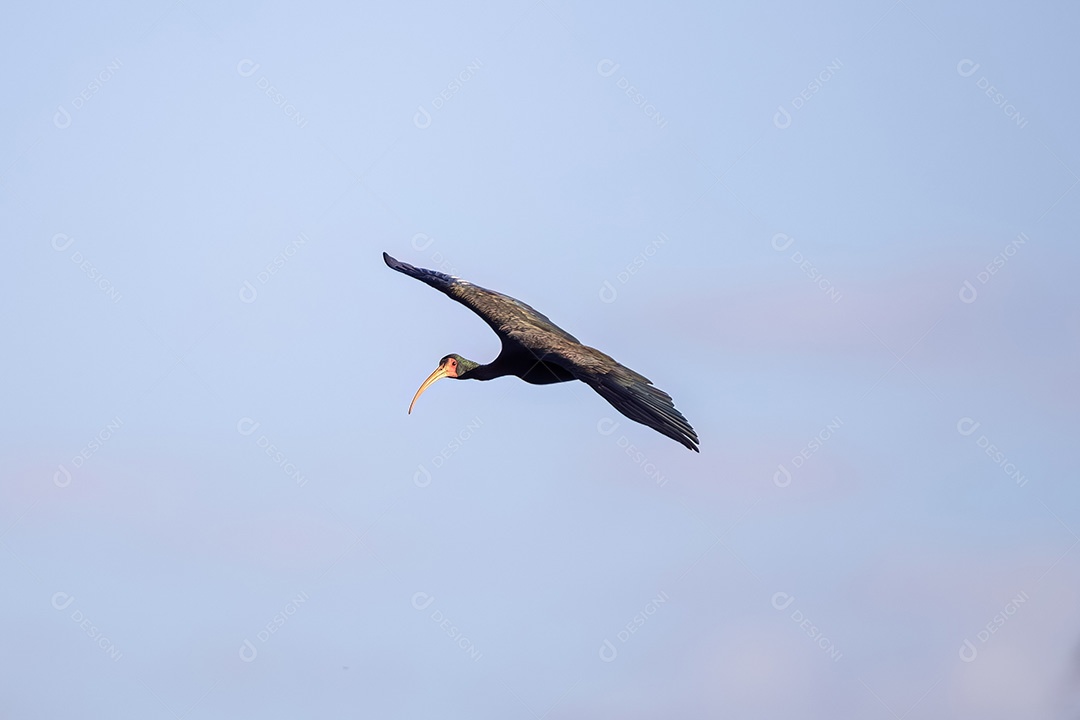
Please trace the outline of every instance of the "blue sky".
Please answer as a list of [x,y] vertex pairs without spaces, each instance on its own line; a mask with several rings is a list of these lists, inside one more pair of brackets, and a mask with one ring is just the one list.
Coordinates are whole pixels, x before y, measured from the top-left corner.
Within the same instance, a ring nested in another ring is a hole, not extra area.
[[[1075,453],[1080,329],[1075,273],[1080,167],[1069,72],[1080,64],[1074,8],[925,2],[627,5],[545,1],[486,5],[406,4],[38,4],[11,8],[0,34],[6,65],[0,158],[0,222],[10,255],[3,334],[9,341],[0,491],[1,608],[9,651],[0,655],[0,715],[49,718],[88,712],[138,718],[323,717],[789,717],[1066,718],[1079,701],[1080,516]],[[621,416],[580,382],[536,388],[517,381],[439,383],[406,415],[411,394],[447,352],[490,362],[499,341],[470,311],[382,264],[381,251],[516,296],[667,390],[701,436],[700,456]]]

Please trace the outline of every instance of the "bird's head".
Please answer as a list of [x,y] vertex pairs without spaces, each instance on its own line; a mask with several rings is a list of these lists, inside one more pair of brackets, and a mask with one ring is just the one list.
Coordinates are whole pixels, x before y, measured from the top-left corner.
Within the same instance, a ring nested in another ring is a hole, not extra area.
[[417,400],[426,389],[438,380],[444,378],[467,379],[469,373],[480,365],[456,354],[449,354],[441,359],[437,368],[422,384],[414,396],[409,408],[409,414]]

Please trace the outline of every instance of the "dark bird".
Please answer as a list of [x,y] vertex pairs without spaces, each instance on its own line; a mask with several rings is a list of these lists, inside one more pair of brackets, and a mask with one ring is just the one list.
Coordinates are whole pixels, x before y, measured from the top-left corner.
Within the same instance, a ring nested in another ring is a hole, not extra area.
[[389,267],[424,282],[469,308],[487,322],[502,341],[502,351],[490,364],[479,364],[452,353],[442,358],[437,369],[423,382],[410,404],[409,413],[422,393],[437,380],[444,378],[487,380],[508,375],[516,376],[531,384],[544,384],[580,380],[590,386],[626,417],[652,428],[697,452],[699,441],[694,429],[674,406],[670,396],[652,385],[647,378],[620,364],[608,355],[583,344],[530,306],[506,295],[483,288],[444,273],[415,267],[395,259],[384,252],[383,259]]

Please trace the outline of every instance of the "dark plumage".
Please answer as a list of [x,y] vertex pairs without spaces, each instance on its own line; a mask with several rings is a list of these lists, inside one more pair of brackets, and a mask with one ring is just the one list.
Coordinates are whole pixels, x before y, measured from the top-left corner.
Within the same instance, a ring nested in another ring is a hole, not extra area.
[[588,384],[626,417],[650,427],[697,452],[699,442],[695,431],[673,404],[671,397],[651,384],[649,380],[596,349],[583,344],[530,306],[513,298],[436,271],[420,268],[398,261],[384,252],[382,257],[389,267],[422,281],[468,307],[487,322],[502,340],[502,351],[492,363],[483,366],[453,354],[441,359],[439,367],[422,385],[412,402],[433,382],[443,377],[485,380],[512,374],[534,385],[577,380]]

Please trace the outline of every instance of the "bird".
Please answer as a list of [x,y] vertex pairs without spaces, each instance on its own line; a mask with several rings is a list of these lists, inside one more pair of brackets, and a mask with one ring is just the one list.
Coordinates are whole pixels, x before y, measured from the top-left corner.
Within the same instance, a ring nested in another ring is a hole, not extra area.
[[532,307],[510,296],[481,287],[442,272],[417,267],[398,260],[383,251],[383,259],[388,267],[423,282],[469,308],[486,322],[502,340],[501,353],[489,364],[479,364],[453,352],[441,358],[437,367],[419,387],[409,407],[409,415],[418,399],[432,384],[443,378],[487,380],[505,376],[515,376],[531,384],[541,385],[579,380],[590,386],[624,416],[653,429],[696,452],[700,452],[698,436],[684,416],[676,409],[670,396],[652,384],[647,378],[619,363],[605,353],[584,344]]

